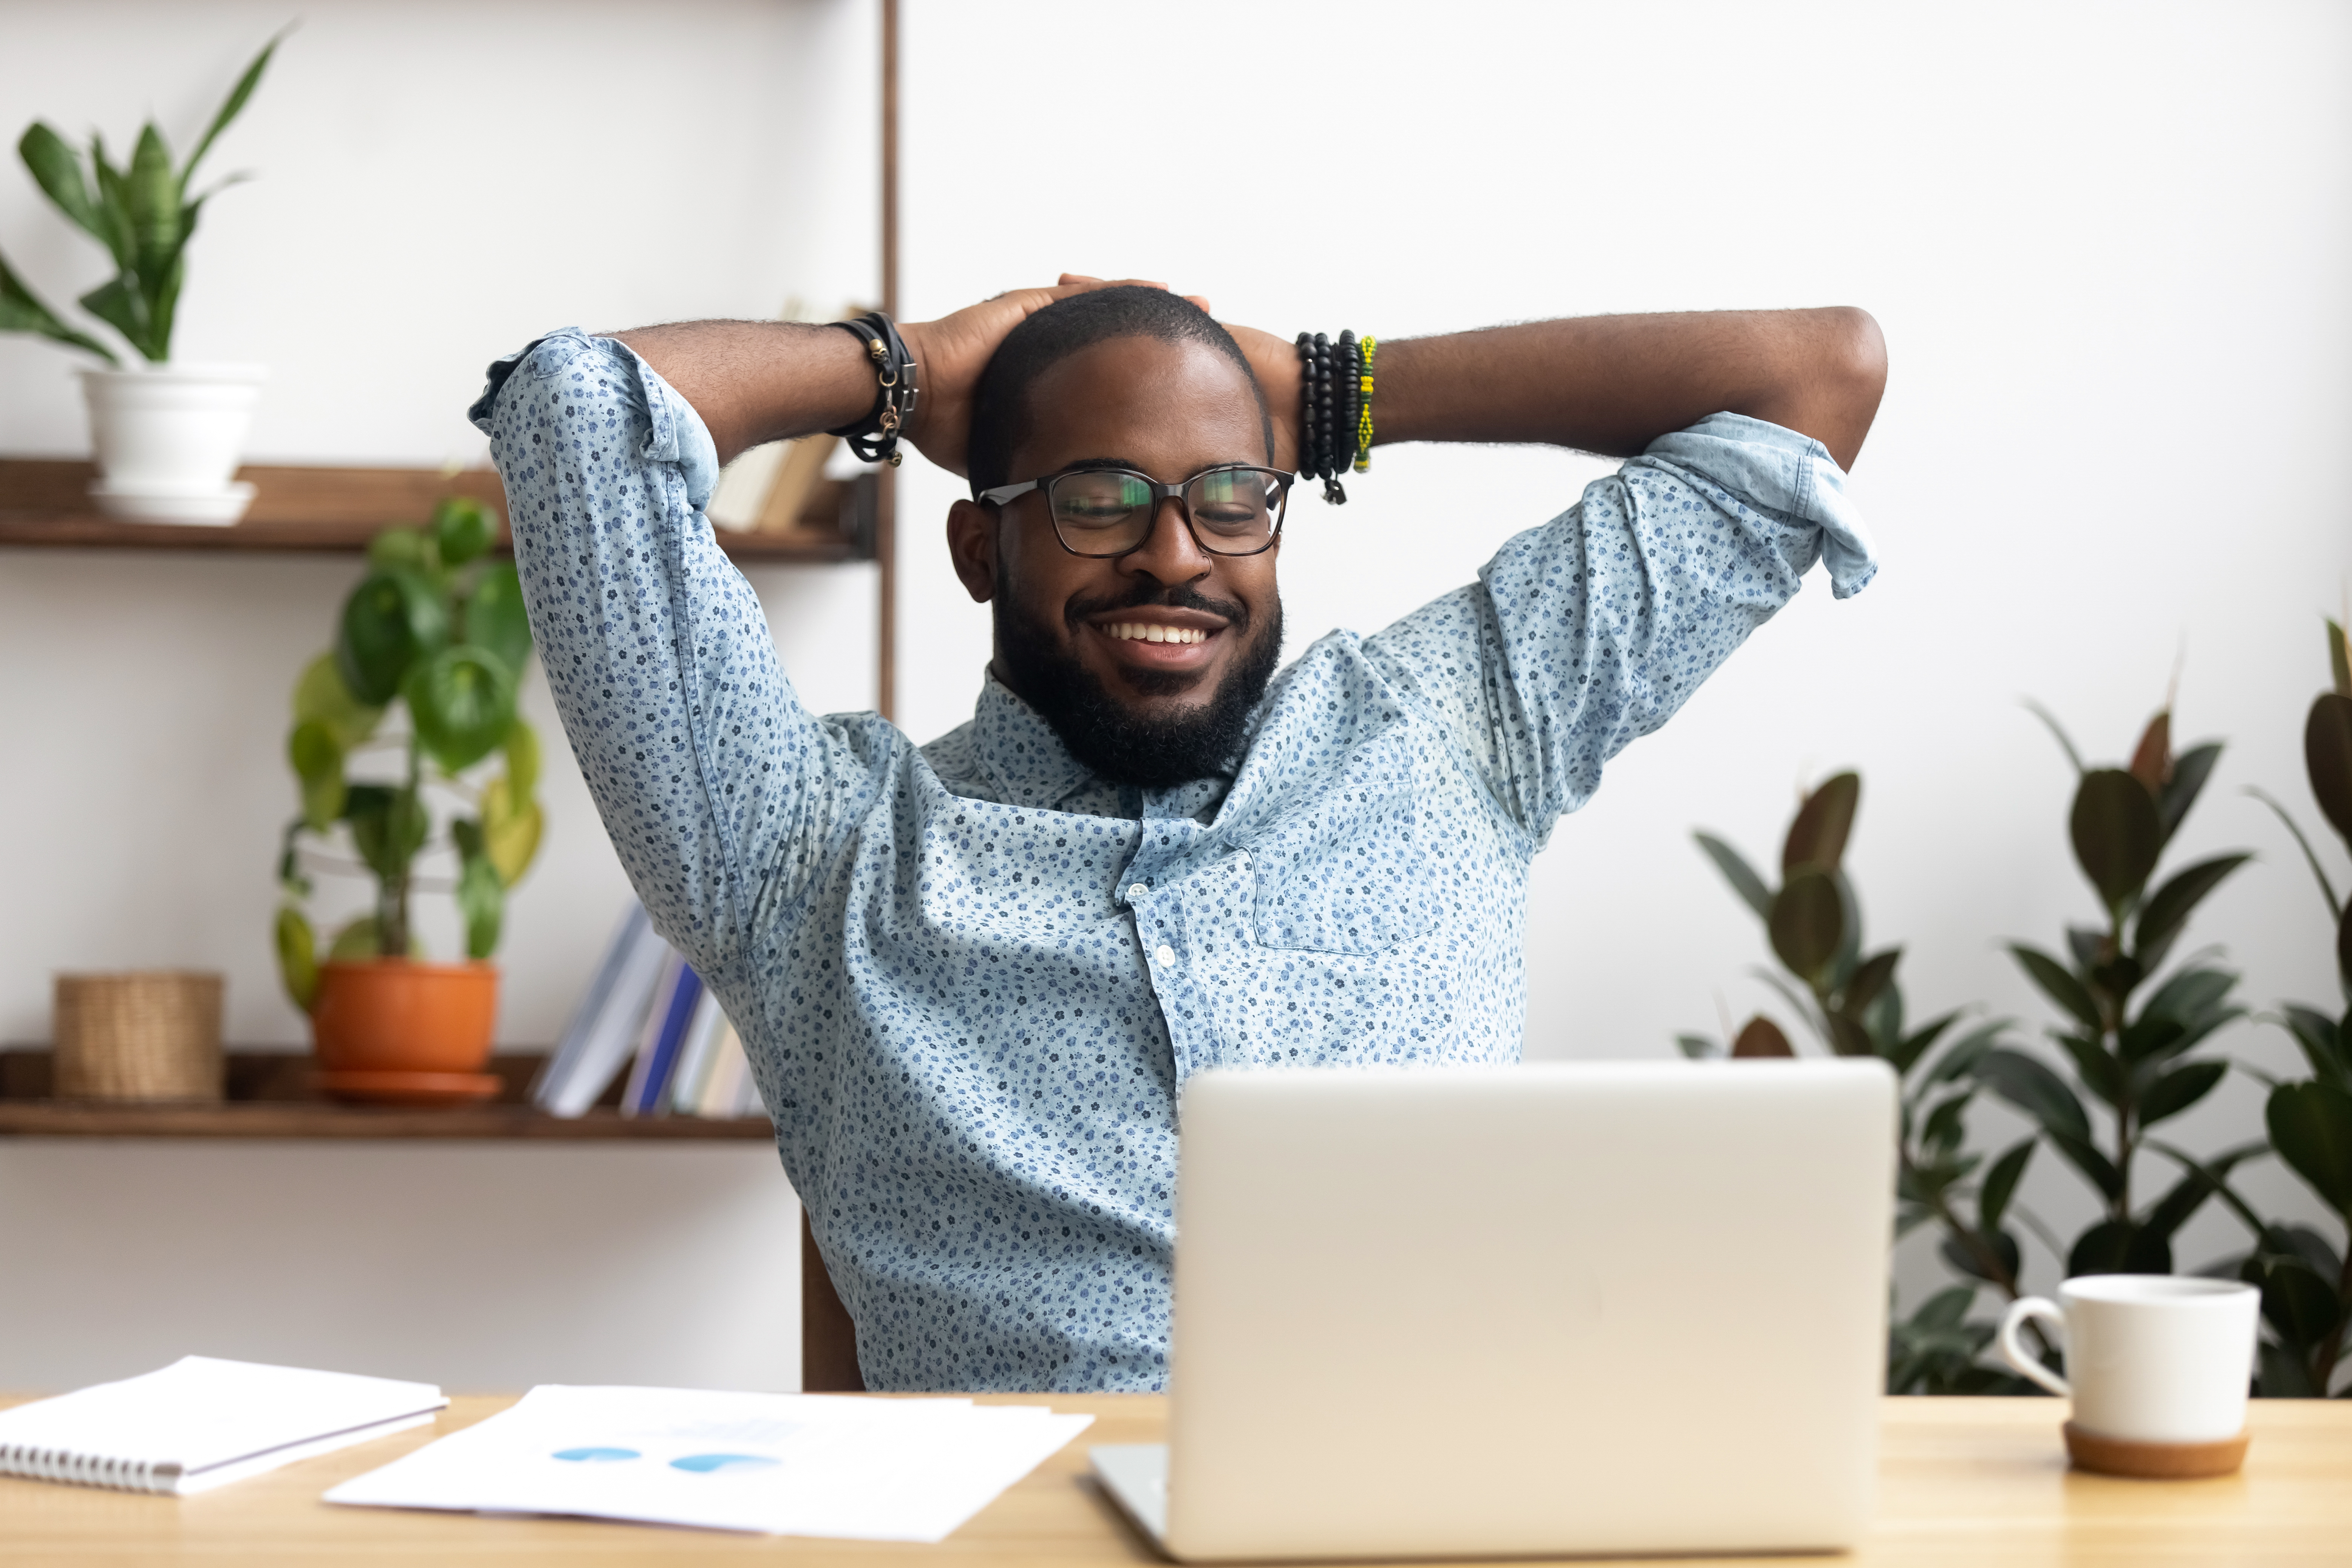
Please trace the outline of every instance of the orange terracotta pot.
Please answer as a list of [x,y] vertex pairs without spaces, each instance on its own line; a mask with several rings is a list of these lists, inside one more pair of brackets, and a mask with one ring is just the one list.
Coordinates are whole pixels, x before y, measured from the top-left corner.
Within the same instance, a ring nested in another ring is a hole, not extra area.
[[383,1073],[478,1074],[491,1054],[497,1010],[499,969],[488,963],[436,963],[403,959],[329,962],[321,965],[312,1017],[316,1056],[320,1068],[328,1073]]

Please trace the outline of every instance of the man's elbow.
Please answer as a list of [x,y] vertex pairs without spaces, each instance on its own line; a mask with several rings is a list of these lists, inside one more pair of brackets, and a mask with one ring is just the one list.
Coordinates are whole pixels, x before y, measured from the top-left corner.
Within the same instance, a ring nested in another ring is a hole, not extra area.
[[1886,384],[1887,356],[1884,335],[1872,314],[1857,307],[1836,307],[1823,311],[1819,364],[1817,434],[1842,468],[1851,468],[1872,426]]

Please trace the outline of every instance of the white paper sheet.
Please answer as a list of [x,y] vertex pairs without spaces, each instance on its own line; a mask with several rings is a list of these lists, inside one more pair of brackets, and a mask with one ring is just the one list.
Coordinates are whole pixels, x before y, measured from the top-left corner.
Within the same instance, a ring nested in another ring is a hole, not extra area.
[[327,1492],[331,1503],[478,1511],[572,1515],[767,1533],[928,1542],[939,1542],[1091,1424],[1092,1416],[1055,1414],[1042,1406],[984,1406],[960,1400],[888,1400],[645,1388],[541,1385],[509,1410]]

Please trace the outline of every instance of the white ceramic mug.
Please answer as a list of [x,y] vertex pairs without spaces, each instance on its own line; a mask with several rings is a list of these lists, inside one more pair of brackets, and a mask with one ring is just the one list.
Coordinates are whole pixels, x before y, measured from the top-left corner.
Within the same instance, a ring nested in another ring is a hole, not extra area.
[[[2089,1433],[2138,1444],[2205,1444],[2234,1438],[2244,1429],[2261,1293],[2249,1284],[2201,1279],[2136,1275],[2092,1275],[2070,1279],[2060,1287],[2058,1302],[2033,1296],[2012,1302],[2001,1324],[1998,1341],[2002,1356],[2020,1374],[2073,1403],[2074,1424]],[[2027,1320],[2046,1321],[2063,1330],[2069,1378],[2059,1378],[2024,1350],[2018,1334]]]

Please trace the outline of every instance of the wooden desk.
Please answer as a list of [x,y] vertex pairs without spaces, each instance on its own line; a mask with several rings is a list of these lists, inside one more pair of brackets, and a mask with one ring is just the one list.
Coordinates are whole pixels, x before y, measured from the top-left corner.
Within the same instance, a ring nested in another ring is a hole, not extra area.
[[[1054,1407],[1097,1416],[1087,1433],[937,1548],[744,1536],[583,1521],[513,1520],[331,1507],[317,1501],[323,1489],[429,1441],[425,1430],[385,1438],[188,1500],[152,1498],[0,1478],[0,1559],[14,1568],[139,1564],[430,1563],[435,1568],[502,1568],[543,1560],[611,1568],[677,1562],[764,1559],[818,1564],[933,1562],[967,1565],[1082,1565],[1159,1561],[1086,1479],[1088,1443],[1156,1441],[1164,1436],[1165,1404],[1157,1395],[1049,1397]],[[1950,1568],[2032,1568],[2040,1564],[2340,1564],[2352,1560],[2352,1402],[2256,1402],[2249,1465],[2239,1477],[2197,1482],[2138,1483],[2069,1472],[2063,1460],[2054,1399],[1888,1399],[1885,1405],[1880,1521],[1865,1549],[1851,1557],[1760,1559]],[[508,1398],[457,1398],[434,1431],[455,1431],[506,1406]]]

